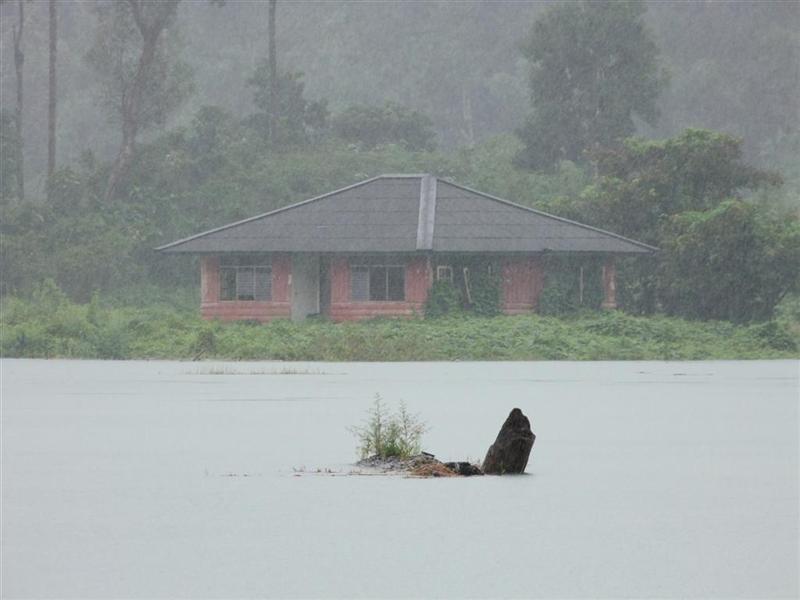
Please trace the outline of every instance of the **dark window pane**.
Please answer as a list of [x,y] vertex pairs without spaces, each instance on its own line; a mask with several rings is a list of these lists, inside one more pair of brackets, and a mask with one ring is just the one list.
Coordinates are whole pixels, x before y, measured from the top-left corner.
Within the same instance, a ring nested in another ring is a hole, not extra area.
[[220,268],[220,300],[227,301],[236,299],[236,269],[223,267],[224,268]]
[[351,269],[351,299],[354,301],[365,301],[370,299],[369,286],[369,268],[362,266],[353,266]]
[[268,267],[257,267],[255,270],[255,300],[262,301],[271,301],[271,296],[272,270]]
[[387,267],[376,267],[370,267],[370,300],[375,301],[382,301],[387,299]]
[[251,267],[239,267],[237,271],[236,287],[237,299],[246,301],[250,300],[254,300],[255,294],[255,282],[254,269]]
[[436,276],[437,281],[446,281],[453,282],[453,268],[448,265],[442,265],[438,266],[437,265]]
[[387,267],[387,276],[388,282],[387,299],[396,301],[405,299],[404,279],[404,267]]

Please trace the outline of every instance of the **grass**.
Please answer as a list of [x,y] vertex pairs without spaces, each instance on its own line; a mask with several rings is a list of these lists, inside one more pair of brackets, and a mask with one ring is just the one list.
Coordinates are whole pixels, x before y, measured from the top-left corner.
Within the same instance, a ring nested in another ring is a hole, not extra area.
[[394,457],[405,459],[421,452],[421,438],[428,428],[417,416],[408,412],[405,402],[401,401],[397,410],[392,412],[384,404],[380,395],[376,394],[373,405],[369,410],[363,425],[354,426],[350,430],[358,440],[357,450],[363,460],[374,455],[383,459]]
[[637,317],[618,312],[594,312],[566,317],[532,315],[485,318],[469,316],[434,319],[388,319],[338,324],[315,319],[300,324],[282,320],[267,324],[207,322],[199,317],[196,309],[167,302],[150,306],[108,306],[96,298],[89,304],[79,305],[51,290],[28,300],[11,297],[3,297],[0,318],[0,356],[9,357],[54,358],[271,360],[298,361],[436,361],[473,360],[681,360],[797,358],[800,329],[793,320],[783,319],[760,324],[738,325],[726,322],[699,322],[661,316]]

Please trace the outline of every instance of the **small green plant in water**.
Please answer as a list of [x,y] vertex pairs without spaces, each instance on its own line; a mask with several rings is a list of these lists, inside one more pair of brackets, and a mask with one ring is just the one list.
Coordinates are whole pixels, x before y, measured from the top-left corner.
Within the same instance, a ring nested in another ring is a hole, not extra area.
[[375,455],[385,458],[393,457],[407,458],[421,452],[421,437],[428,429],[426,425],[419,420],[418,416],[409,412],[404,402],[401,400],[397,412],[390,412],[384,404],[380,394],[376,394],[374,402],[363,425],[349,428],[358,440],[358,451],[362,459]]

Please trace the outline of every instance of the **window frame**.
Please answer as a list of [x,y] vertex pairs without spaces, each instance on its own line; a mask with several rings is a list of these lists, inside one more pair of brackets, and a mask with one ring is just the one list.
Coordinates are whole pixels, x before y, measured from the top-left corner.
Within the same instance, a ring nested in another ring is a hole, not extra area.
[[[219,302],[271,302],[273,295],[273,269],[271,264],[257,263],[259,264],[220,264],[219,269]],[[248,297],[248,294],[240,294],[239,274],[247,271],[251,272],[253,297]],[[233,286],[233,297],[226,298],[225,287],[225,271],[234,271]],[[262,297],[258,297],[258,279],[257,275],[259,271],[266,272],[266,276],[265,280],[267,293]],[[239,260],[238,263],[246,262]]]
[[[436,266],[436,281],[447,281],[453,284],[454,280],[454,270],[452,266],[448,264],[444,264]],[[449,276],[443,276],[443,273],[449,273]]]
[[[373,303],[386,302],[406,302],[406,264],[382,263],[374,263],[366,264],[362,262],[355,262],[350,265],[350,298],[351,302],[369,302]],[[362,269],[367,271],[367,283],[366,298],[355,298],[353,292],[353,280],[352,273],[357,269]],[[402,276],[402,296],[399,298],[390,298],[390,269],[399,269]],[[383,269],[385,273],[384,278],[384,298],[373,298],[373,270]]]

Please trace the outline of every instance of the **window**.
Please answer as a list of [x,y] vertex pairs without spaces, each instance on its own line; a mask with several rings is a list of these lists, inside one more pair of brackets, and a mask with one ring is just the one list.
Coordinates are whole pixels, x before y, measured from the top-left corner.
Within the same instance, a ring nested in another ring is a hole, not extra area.
[[436,271],[436,281],[446,281],[453,282],[453,270],[451,266],[447,265],[438,265]]
[[267,301],[271,301],[272,271],[271,266],[257,265],[222,265],[220,269],[220,301]]
[[351,297],[353,301],[401,301],[405,299],[405,286],[404,267],[391,265],[353,265],[351,269]]

